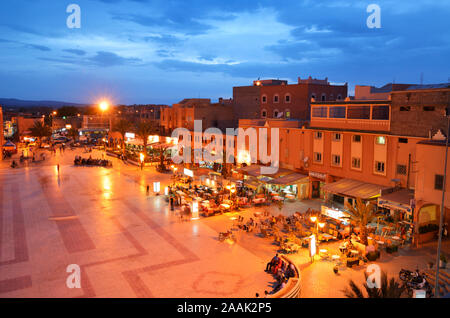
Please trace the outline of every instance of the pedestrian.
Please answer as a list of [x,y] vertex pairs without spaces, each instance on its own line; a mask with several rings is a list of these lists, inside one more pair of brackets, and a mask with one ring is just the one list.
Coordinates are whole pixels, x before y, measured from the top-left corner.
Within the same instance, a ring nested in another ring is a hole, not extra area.
[[148,184],[146,187],[146,193],[148,197],[149,195],[149,191],[150,189]]
[[60,168],[59,164],[57,164],[57,172],[59,175]]

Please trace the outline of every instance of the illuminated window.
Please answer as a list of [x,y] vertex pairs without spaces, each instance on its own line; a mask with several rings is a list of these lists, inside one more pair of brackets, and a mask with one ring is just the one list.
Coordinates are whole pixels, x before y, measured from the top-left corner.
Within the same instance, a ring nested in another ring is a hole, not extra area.
[[286,118],[290,118],[291,114],[289,109],[288,109],[286,110],[285,111],[285,116]]
[[382,136],[377,136],[375,142],[376,140],[376,144],[381,145],[385,145],[386,143],[386,137]]

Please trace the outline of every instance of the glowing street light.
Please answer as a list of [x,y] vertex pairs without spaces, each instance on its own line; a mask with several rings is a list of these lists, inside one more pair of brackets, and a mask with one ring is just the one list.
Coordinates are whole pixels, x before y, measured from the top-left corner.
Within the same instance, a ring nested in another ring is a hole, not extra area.
[[311,222],[315,223],[317,219],[317,217],[315,216],[311,216],[313,217],[310,217]]
[[101,111],[103,111],[103,112],[107,110],[109,107],[109,103],[107,101],[104,101],[100,102],[99,106]]

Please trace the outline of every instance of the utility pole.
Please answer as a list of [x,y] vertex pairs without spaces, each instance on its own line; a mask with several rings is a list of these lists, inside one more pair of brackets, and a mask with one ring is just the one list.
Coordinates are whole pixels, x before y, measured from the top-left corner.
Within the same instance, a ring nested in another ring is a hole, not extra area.
[[449,110],[447,107],[446,111],[447,119],[447,128],[446,145],[444,167],[443,187],[442,190],[442,199],[440,213],[440,219],[438,237],[438,244],[436,260],[436,264],[435,293],[435,297],[439,299],[439,267],[441,250],[442,236],[443,229],[444,213],[445,196],[446,184],[447,170],[448,148],[449,139],[450,125],[450,121]]

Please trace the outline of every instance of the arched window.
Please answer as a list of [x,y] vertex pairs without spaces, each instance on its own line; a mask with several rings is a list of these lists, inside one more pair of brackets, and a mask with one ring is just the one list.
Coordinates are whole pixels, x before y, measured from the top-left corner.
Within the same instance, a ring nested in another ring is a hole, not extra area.
[[322,94],[321,97],[321,101],[326,101],[326,94]]
[[279,110],[277,109],[276,108],[273,112],[273,117],[276,118],[277,118],[279,114]]
[[312,93],[311,95],[311,99],[314,99],[315,102],[316,97],[315,93]]
[[288,92],[285,96],[285,101],[286,103],[290,103],[291,101],[291,94],[289,93]]
[[276,93],[273,97],[273,101],[274,103],[278,103],[279,101],[279,95],[277,94]]
[[262,95],[262,103],[267,103],[267,95]]
[[337,95],[337,100],[341,100],[342,98],[340,94]]
[[263,109],[261,113],[261,117],[264,118],[268,117],[267,116],[267,110],[265,109]]

